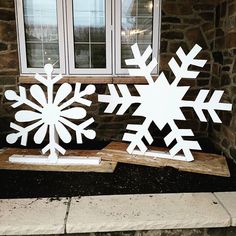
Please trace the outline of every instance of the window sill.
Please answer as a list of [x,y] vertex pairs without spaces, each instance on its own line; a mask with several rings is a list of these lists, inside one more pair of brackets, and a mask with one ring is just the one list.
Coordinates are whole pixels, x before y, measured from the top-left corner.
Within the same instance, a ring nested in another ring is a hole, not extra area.
[[[63,76],[63,80],[62,78],[58,83],[59,84],[65,83],[66,82],[72,84],[76,83],[89,84],[147,84],[147,82],[145,78],[141,76],[133,76],[135,77],[127,76]],[[33,77],[35,76],[19,76],[19,83],[22,84],[36,84],[40,83]],[[195,84],[195,80],[189,79],[182,79],[179,85],[184,86],[194,86]],[[156,79],[158,75],[154,75],[153,78]]]
[[[64,82],[70,83],[72,84],[77,82],[85,84],[91,84],[89,83],[96,84],[105,84],[112,83],[117,84],[121,83],[132,84],[137,83],[141,84],[145,84],[147,83],[145,78],[140,76],[141,77],[121,76],[65,76],[57,83],[59,84],[66,83]],[[40,83],[33,77],[35,76],[19,76],[19,83],[22,84],[33,84]],[[155,78],[158,76],[152,76]]]

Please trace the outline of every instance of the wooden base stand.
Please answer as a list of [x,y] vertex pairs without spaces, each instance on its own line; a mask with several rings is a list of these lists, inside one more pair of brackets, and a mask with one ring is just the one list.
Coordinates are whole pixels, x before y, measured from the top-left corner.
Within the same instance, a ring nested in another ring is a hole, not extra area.
[[[115,169],[117,163],[115,162],[103,160],[97,155],[98,150],[68,150],[65,156],[59,158],[59,163],[55,164],[49,163],[47,156],[42,156],[39,150],[35,149],[28,149],[10,148],[6,148],[0,155],[0,169],[22,170],[45,171],[52,171],[75,172],[103,172],[112,173]],[[32,157],[34,157],[35,162],[32,164]],[[84,163],[87,163],[90,158],[90,165]],[[30,154],[31,159],[27,158]],[[68,163],[68,158],[69,160],[72,163]],[[100,161],[100,164],[96,164]],[[41,162],[41,164],[38,163]]]
[[[150,147],[151,151],[150,153],[158,153],[158,157],[152,157],[147,151],[145,155],[138,155],[139,153],[130,155],[126,151],[128,144],[121,142],[112,142],[101,150],[68,150],[65,156],[59,158],[60,160],[60,164],[49,164],[47,156],[43,156],[40,161],[45,161],[45,163],[27,163],[27,155],[31,155],[31,157],[37,155],[35,158],[40,158],[41,153],[35,149],[27,149],[9,148],[0,153],[0,169],[28,170],[45,171],[56,171],[79,172],[105,172],[112,173],[115,169],[118,162],[155,167],[163,167],[167,166],[175,168],[182,171],[212,175],[228,177],[230,176],[230,174],[226,160],[224,156],[209,153],[197,152],[193,152],[194,161],[190,162],[171,159],[166,159],[166,155],[168,154],[168,149],[164,148]],[[88,157],[96,157],[91,159],[91,165],[86,165],[82,164],[88,161]],[[68,163],[68,157],[70,161],[78,162],[76,164]],[[97,161],[101,159],[100,165],[97,165]],[[73,156],[80,157],[76,161]],[[38,162],[38,159],[34,160]],[[64,160],[67,160],[65,164]],[[16,155],[18,156],[11,156]]]
[[[198,173],[212,175],[228,177],[230,176],[230,174],[226,160],[224,156],[220,155],[213,154],[200,152],[193,152],[194,161],[190,162],[174,160],[166,159],[166,157],[158,158],[145,155],[129,154],[126,151],[128,144],[121,142],[112,142],[96,154],[104,160],[109,160],[115,162],[119,162],[139,165],[143,165],[153,167],[164,167],[166,166],[175,168],[181,171],[184,171]],[[159,148],[151,146],[150,149],[153,151],[158,151],[158,153],[166,153],[168,149],[164,148]]]

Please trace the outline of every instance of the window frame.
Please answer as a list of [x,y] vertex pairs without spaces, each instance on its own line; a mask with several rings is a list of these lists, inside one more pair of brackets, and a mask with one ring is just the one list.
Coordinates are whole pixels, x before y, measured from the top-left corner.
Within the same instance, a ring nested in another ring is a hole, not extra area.
[[108,59],[112,57],[112,39],[111,32],[112,34],[111,17],[111,1],[109,0],[104,0],[105,2],[105,24],[106,30],[105,28],[106,34],[106,68],[75,68],[75,63],[74,42],[73,21],[73,0],[67,0],[66,4],[67,6],[67,28],[68,36],[67,34],[68,42],[68,62],[69,74],[72,75],[111,75],[112,73],[112,61]]
[[[44,73],[44,72],[43,68],[28,67],[27,62],[26,44],[25,33],[25,29],[23,4],[23,0],[15,0],[16,22],[17,28],[18,46],[20,69],[21,75],[24,75],[36,73]],[[57,10],[56,8],[57,14],[57,21],[58,37],[59,53],[59,58],[60,68],[56,68],[53,70],[57,73],[60,73],[65,74],[66,72],[65,63],[64,58],[65,58],[64,29],[63,14],[63,8],[62,1],[58,0],[56,0]],[[60,25],[62,25],[63,27],[58,27]]]
[[[94,77],[98,76],[111,77],[130,77],[128,73],[128,69],[121,68],[121,0],[105,0],[106,8],[106,68],[75,68],[74,47],[73,22],[73,0],[56,0],[57,6],[58,37],[59,45],[59,52],[60,68],[55,68],[55,73],[60,73],[70,77],[70,76],[83,77]],[[20,73],[21,76],[28,76],[34,74],[35,72],[40,73],[44,73],[43,68],[32,68],[27,66],[27,61],[24,20],[23,7],[23,0],[15,0],[15,6],[17,30]],[[157,75],[159,71],[160,43],[161,12],[161,0],[153,0],[153,16],[152,49],[153,51],[152,58],[156,58],[159,63],[152,73],[153,75]]]
[[[115,52],[116,57],[115,64],[115,74],[118,75],[127,75],[128,73],[128,69],[122,68],[121,65],[121,19],[122,17],[121,0],[119,1],[115,1],[115,9],[119,9],[115,15],[115,23],[116,27],[115,32],[115,40],[117,47],[116,45]],[[160,40],[160,27],[154,27],[155,25],[159,26],[160,18],[160,8],[161,10],[160,0],[153,0],[153,14],[152,39],[152,58],[156,58],[158,62],[159,60],[159,56],[158,58],[160,45],[159,46]],[[152,74],[156,74],[159,70],[159,63],[156,68],[153,70]],[[157,35],[156,36],[156,37],[153,36]]]

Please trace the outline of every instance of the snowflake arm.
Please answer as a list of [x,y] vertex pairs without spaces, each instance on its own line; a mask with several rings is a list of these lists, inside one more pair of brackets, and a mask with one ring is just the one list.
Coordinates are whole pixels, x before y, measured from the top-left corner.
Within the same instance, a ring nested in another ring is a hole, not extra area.
[[[80,103],[87,106],[90,106],[92,102],[90,100],[83,98],[84,96],[93,94],[95,91],[95,86],[93,85],[88,85],[82,92],[81,89],[81,83],[76,83],[75,88],[74,96],[72,98],[60,105],[60,109],[62,110],[67,107],[71,105],[75,102]],[[68,95],[65,95],[64,91],[65,91],[64,87],[67,87],[66,92],[67,90],[69,95],[72,90],[72,88],[70,84],[66,83],[59,88],[58,97],[55,97],[54,103],[58,104]]]
[[21,145],[26,146],[27,141],[28,137],[28,133],[41,125],[42,125],[43,122],[40,120],[35,123],[24,128],[12,122],[11,121],[10,127],[19,132],[15,133],[14,133],[7,135],[7,142],[11,144],[15,143],[17,140],[17,139],[21,137]]
[[152,77],[151,74],[151,73],[156,66],[157,64],[156,58],[153,58],[149,64],[147,65],[146,66],[146,62],[149,57],[152,53],[152,50],[150,46],[147,48],[143,54],[142,56],[140,53],[140,51],[138,46],[136,42],[131,48],[134,56],[134,59],[129,59],[125,60],[126,64],[129,65],[134,65],[140,67],[137,69],[128,69],[130,75],[135,76],[144,76],[149,84],[153,83],[154,82]]
[[205,101],[207,96],[209,92],[209,90],[201,90],[198,95],[195,101],[187,101],[183,100],[181,106],[184,107],[192,107],[195,111],[200,121],[204,122],[208,121],[207,120],[203,112],[203,110],[207,110],[213,121],[213,122],[217,123],[221,123],[221,121],[215,110],[226,110],[230,111],[232,108],[232,104],[224,103],[220,103],[220,100],[224,92],[225,91],[220,90],[216,90],[213,94],[208,102]]
[[190,136],[188,137],[194,136],[194,135],[191,129],[179,129],[175,123],[176,122],[172,121],[168,123],[172,131],[163,139],[168,147],[174,140],[176,140],[176,144],[171,148],[169,152],[170,152],[171,156],[173,157],[181,151],[183,151],[184,155],[185,156],[187,161],[191,161],[194,159],[192,155],[191,150],[201,150],[201,148],[197,141],[188,140],[184,140],[183,137],[186,136]]
[[6,99],[12,101],[17,101],[11,105],[14,109],[15,108],[23,104],[24,104],[40,112],[42,111],[42,108],[28,99],[27,98],[26,93],[26,89],[24,87],[20,86],[19,87],[19,95],[17,95],[15,91],[11,90],[7,90],[5,93],[5,95]]
[[72,129],[76,132],[76,139],[77,143],[82,143],[82,134],[88,138],[90,139],[94,139],[96,135],[95,131],[94,131],[90,129],[85,129],[95,121],[93,120],[95,119],[91,118],[78,125],[76,125],[70,121],[64,118],[65,117],[60,117],[60,122],[64,124]]
[[121,84],[117,85],[119,90],[120,90],[121,95],[120,97],[116,89],[115,85],[111,84],[108,84],[109,92],[110,90],[110,95],[99,95],[98,100],[100,102],[108,103],[108,105],[104,112],[108,113],[112,113],[118,105],[122,105],[121,106],[117,112],[117,115],[123,115],[130,106],[131,104],[136,103],[140,103],[140,97],[138,96],[131,96],[131,95],[127,86],[128,85]]
[[146,118],[143,124],[139,125],[135,125],[131,124],[127,125],[127,130],[136,131],[136,133],[135,134],[127,133],[124,134],[123,139],[125,141],[129,141],[130,143],[130,144],[127,149],[127,152],[131,154],[136,147],[138,147],[141,152],[144,153],[147,149],[147,148],[142,139],[145,138],[150,145],[153,141],[153,139],[148,129],[152,121],[151,119]]
[[196,44],[187,55],[186,55],[181,47],[178,49],[176,53],[180,60],[182,64],[179,66],[176,60],[172,57],[172,59],[168,63],[171,69],[175,76],[175,80],[173,81],[172,86],[177,86],[179,82],[182,78],[189,78],[194,79],[198,76],[199,72],[195,71],[189,71],[188,68],[190,65],[194,65],[199,67],[203,67],[205,65],[206,61],[206,60],[195,59],[195,58],[202,48],[198,45]]

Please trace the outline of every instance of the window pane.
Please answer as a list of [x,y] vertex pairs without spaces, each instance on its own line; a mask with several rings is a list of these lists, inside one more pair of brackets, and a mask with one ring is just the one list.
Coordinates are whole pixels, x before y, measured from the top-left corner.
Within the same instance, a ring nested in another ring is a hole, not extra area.
[[59,47],[58,38],[57,17],[57,13],[56,0],[39,0],[24,0],[23,3],[24,8],[23,9],[24,13],[25,31],[27,62],[27,66],[30,67],[42,68],[45,64],[49,63],[56,64],[53,66],[57,68],[60,66],[59,59]]
[[87,44],[75,44],[75,61],[76,65],[75,63],[76,68],[88,68],[90,66],[89,49],[89,45]]
[[135,43],[139,43],[140,51],[146,50],[145,49],[148,45],[152,45],[152,41],[153,19],[153,1],[147,0],[122,0],[121,7],[122,7],[121,12],[122,16],[121,17],[121,68],[127,68],[124,60],[127,59],[134,58],[130,47]]
[[42,61],[43,55],[42,44],[40,43],[28,43],[26,44],[27,58],[27,66],[31,68],[38,68],[43,67]]
[[104,44],[100,44],[95,45],[91,45],[91,55],[92,53],[91,62],[91,67],[94,68],[102,68],[106,67],[106,52],[105,54],[106,49],[106,45]]
[[106,68],[106,49],[105,45],[106,41],[106,31],[105,24],[106,26],[105,9],[105,0],[73,0],[73,23],[74,37],[75,59],[75,68]]
[[[132,44],[122,44],[121,51],[121,63],[122,61],[121,67],[124,68],[132,68],[135,66],[128,66],[125,64],[125,60],[128,59],[129,59],[133,58],[133,54],[131,48]],[[143,53],[144,53],[144,52],[149,45],[147,44],[140,44],[139,46],[138,44],[140,52]],[[147,59],[146,63],[149,63],[151,60],[152,59],[151,56]]]

